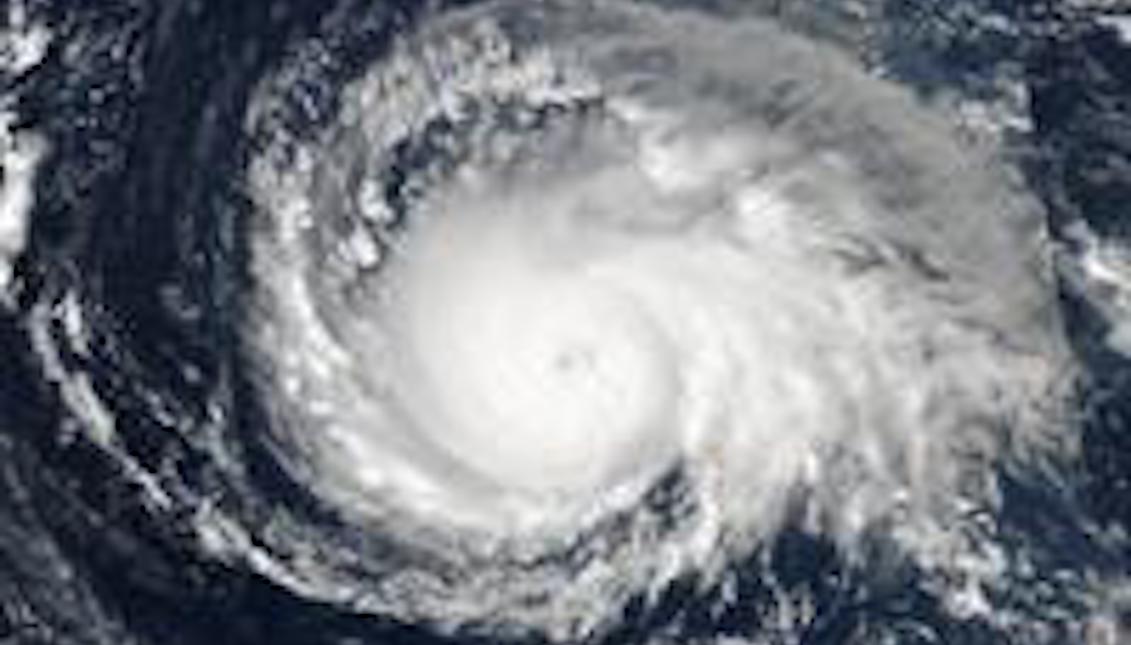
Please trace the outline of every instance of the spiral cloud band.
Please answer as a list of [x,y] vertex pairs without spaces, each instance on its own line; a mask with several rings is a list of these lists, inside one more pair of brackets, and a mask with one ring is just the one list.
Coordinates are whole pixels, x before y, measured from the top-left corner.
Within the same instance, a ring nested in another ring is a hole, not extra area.
[[[801,499],[814,523],[846,543],[874,523],[901,513],[924,525],[946,526],[960,496],[993,497],[985,466],[1005,446],[1024,454],[1045,442],[1067,363],[1050,305],[1038,211],[985,152],[961,143],[946,119],[858,67],[845,54],[752,18],[733,20],[627,3],[511,2],[432,20],[344,90],[333,122],[315,137],[301,136],[280,115],[279,85],[265,84],[247,127],[261,144],[250,173],[255,314],[248,346],[264,368],[263,390],[277,404],[274,444],[293,474],[352,515],[386,526],[447,527],[405,538],[467,574],[453,589],[416,584],[396,597],[415,610],[530,625],[564,621],[572,634],[639,591],[687,569],[706,573],[719,557],[743,553],[778,526]],[[658,529],[640,500],[673,474],[682,480],[690,511],[673,527]],[[578,573],[531,557],[576,541],[601,555]],[[467,560],[471,548],[428,536],[474,534],[521,560]],[[637,537],[599,546],[582,536],[611,516],[628,517]]]

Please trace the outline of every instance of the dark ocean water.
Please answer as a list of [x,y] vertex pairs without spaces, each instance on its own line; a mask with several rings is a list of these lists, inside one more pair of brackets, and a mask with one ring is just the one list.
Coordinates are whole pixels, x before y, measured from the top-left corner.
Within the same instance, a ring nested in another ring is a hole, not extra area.
[[[395,541],[352,525],[280,466],[262,430],[272,422],[256,387],[257,367],[239,345],[249,315],[249,202],[241,186],[258,144],[245,127],[249,105],[261,84],[289,73],[284,117],[294,128],[319,128],[339,110],[340,88],[386,54],[394,35],[412,29],[425,10],[415,2],[140,1],[126,2],[27,2],[26,9],[54,35],[43,61],[29,71],[3,77],[4,91],[18,98],[16,129],[34,130],[51,145],[35,179],[28,243],[18,259],[10,306],[0,307],[0,644],[52,643],[179,644],[456,643],[540,642],[545,635],[496,633],[489,624],[448,627],[405,613],[360,610],[351,600],[308,597],[241,557],[223,557],[203,545],[197,526],[203,508],[219,508],[245,526],[254,546],[276,550],[267,533],[278,509],[334,544],[395,567],[412,565]],[[915,563],[891,557],[880,529],[863,552],[846,559],[833,542],[795,522],[743,562],[733,563],[729,587],[676,580],[658,597],[631,601],[618,622],[590,636],[594,642],[728,642],[835,644],[1117,643],[1131,636],[1131,590],[1094,592],[1091,579],[1131,580],[1131,481],[1131,360],[1102,341],[1114,322],[1090,297],[1064,282],[1057,302],[1086,375],[1076,402],[1081,456],[1037,471],[1000,466],[1001,507],[970,511],[992,515],[992,538],[1005,560],[991,599],[995,612],[1015,612],[1012,629],[981,616],[957,617]],[[1028,183],[1046,206],[1053,238],[1082,220],[1102,239],[1131,244],[1131,48],[1087,11],[1038,3],[893,1],[868,4],[880,18],[863,50],[893,78],[928,96],[949,92],[993,103],[1006,76],[1027,87],[1030,131],[1009,132]],[[780,617],[762,610],[781,595],[807,598],[809,617],[782,628]],[[115,428],[112,450],[96,440],[85,397],[92,391]],[[815,3],[814,29],[837,38],[853,13]],[[67,316],[81,311],[83,332],[76,337]],[[991,13],[1005,23],[1000,29],[977,27]],[[387,187],[392,202],[403,189],[394,179]],[[82,388],[67,375],[87,374]],[[669,504],[660,486],[654,504]]]

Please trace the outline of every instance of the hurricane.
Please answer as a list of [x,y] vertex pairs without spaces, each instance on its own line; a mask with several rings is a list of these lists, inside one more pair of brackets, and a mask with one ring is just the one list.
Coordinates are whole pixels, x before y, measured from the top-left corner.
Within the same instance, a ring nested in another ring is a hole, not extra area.
[[[6,392],[0,399],[3,509],[0,643],[435,643],[1117,643],[1131,632],[1124,489],[1130,476],[1124,427],[1131,265],[1123,242],[1073,196],[1074,167],[1035,74],[1027,108],[1004,57],[1027,55],[1051,65],[1049,52],[979,53],[999,68],[991,89],[929,75],[923,42],[900,54],[902,9],[931,3],[800,4],[602,0],[496,0],[408,5],[341,1],[319,8],[250,2],[244,9],[134,3],[112,10],[13,6],[7,43],[0,279]],[[973,19],[987,39],[1028,38],[1064,17],[1033,12],[1006,20],[983,6],[939,20]]]

